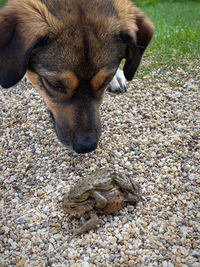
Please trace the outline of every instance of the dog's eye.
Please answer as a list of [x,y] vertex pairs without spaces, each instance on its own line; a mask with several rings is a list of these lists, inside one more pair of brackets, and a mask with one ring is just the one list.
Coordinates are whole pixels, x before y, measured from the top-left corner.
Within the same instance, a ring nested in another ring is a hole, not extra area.
[[45,78],[43,78],[43,79],[48,86],[49,87],[54,90],[58,92],[65,93],[66,93],[66,90],[64,86],[58,83],[53,83],[48,80]]

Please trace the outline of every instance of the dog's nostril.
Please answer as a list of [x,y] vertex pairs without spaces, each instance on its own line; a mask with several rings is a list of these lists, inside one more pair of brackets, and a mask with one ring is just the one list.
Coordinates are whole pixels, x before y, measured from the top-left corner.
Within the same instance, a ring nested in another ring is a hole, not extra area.
[[88,136],[84,137],[75,137],[72,143],[73,149],[78,153],[87,153],[91,152],[97,148],[97,144],[98,142],[96,138]]

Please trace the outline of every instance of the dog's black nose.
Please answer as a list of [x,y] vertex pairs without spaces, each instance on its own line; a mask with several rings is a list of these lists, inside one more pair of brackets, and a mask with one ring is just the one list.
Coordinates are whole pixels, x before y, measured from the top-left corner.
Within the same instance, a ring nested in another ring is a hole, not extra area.
[[88,136],[78,136],[76,137],[75,137],[72,143],[73,149],[78,153],[87,153],[91,152],[97,148],[97,143],[98,143],[96,139],[96,138]]

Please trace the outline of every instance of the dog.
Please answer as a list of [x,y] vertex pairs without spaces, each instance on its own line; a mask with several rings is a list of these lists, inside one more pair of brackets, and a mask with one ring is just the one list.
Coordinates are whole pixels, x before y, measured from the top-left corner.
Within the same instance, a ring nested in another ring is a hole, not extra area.
[[[154,28],[152,23],[145,14],[138,9],[130,0],[12,0],[8,0],[8,3],[0,10],[0,83],[2,87],[8,88],[16,84],[26,75],[31,83],[36,87],[46,103],[54,119],[55,129],[59,140],[70,149],[79,153],[89,153],[97,148],[101,132],[101,126],[99,108],[102,102],[105,90],[110,85],[111,91],[124,90],[126,81],[132,79],[140,63],[144,51],[152,38]],[[126,60],[122,71],[118,69],[122,59]]]

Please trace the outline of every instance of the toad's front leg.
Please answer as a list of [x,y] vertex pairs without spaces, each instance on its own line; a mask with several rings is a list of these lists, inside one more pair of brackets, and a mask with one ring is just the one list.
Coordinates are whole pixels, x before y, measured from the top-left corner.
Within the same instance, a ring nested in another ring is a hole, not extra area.
[[93,211],[92,211],[88,214],[90,215],[90,219],[85,222],[81,227],[77,228],[75,230],[73,229],[69,231],[72,232],[73,232],[73,236],[85,233],[86,232],[96,228],[98,223],[100,222],[98,217],[96,213]]
[[95,206],[96,209],[99,210],[103,209],[106,205],[107,203],[107,199],[98,191],[94,191],[92,194],[92,196],[95,200],[96,203]]

